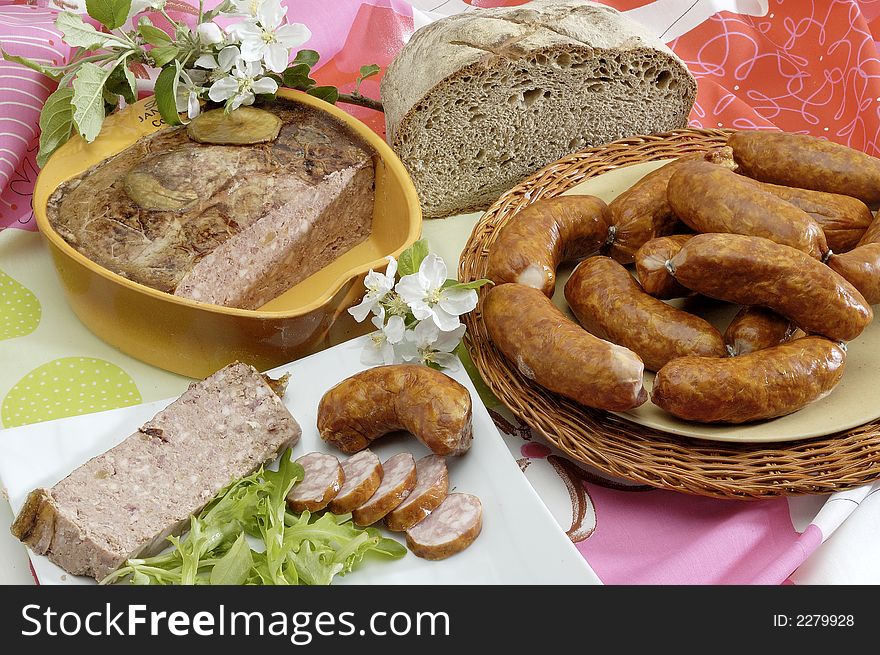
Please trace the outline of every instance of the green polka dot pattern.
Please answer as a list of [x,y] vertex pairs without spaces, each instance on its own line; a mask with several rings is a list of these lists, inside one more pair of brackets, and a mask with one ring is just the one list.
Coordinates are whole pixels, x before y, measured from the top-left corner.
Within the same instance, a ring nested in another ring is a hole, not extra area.
[[0,270],[0,341],[27,335],[35,330],[41,320],[41,306],[35,295],[28,289]]
[[0,413],[4,427],[14,427],[69,416],[78,415],[137,404],[141,402],[141,396],[134,382],[126,372],[112,363],[95,358],[67,357],[49,362],[33,370],[16,383],[4,399]]

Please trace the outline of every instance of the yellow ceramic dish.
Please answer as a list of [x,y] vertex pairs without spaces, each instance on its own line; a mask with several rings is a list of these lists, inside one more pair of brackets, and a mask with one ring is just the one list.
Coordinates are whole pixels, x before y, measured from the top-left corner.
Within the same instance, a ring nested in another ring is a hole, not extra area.
[[299,92],[281,90],[278,95],[331,114],[371,145],[378,154],[375,173],[375,198],[372,233],[368,239],[259,309],[245,310],[202,303],[164,293],[124,278],[96,264],[71,247],[48,223],[47,201],[58,185],[126,148],[139,139],[165,126],[151,97],[107,118],[99,137],[90,145],[78,137],[72,139],[55,153],[37,178],[33,200],[37,223],[48,244],[70,306],[83,323],[100,338],[130,355],[155,366],[192,377],[204,377],[234,360],[246,361],[263,370],[285,363],[317,349],[335,321],[363,295],[362,280],[368,270],[384,268],[387,256],[396,256],[420,237],[422,216],[416,192],[406,170],[388,145],[367,126],[334,106]]

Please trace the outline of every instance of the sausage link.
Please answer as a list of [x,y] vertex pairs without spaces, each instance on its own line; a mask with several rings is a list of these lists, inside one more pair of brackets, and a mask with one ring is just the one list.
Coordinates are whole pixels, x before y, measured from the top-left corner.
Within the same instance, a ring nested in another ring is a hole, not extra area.
[[874,305],[880,303],[880,243],[870,243],[858,247],[846,253],[831,256],[827,262],[828,266],[853,285],[864,297],[869,304]]
[[697,232],[708,233],[733,233],[763,237],[798,249],[818,259],[822,259],[828,250],[824,233],[818,224],[802,210],[755,185],[741,176],[725,168],[705,162],[689,162],[679,167],[670,179],[668,186],[668,200],[673,210],[682,221]]
[[740,356],[771,347],[792,339],[795,329],[789,320],[770,310],[756,306],[742,308],[728,326],[724,334],[724,341],[730,356]]
[[343,380],[325,393],[318,406],[317,425],[321,438],[349,455],[368,447],[372,441],[387,433],[402,430],[409,431],[437,455],[459,455],[469,450],[472,439],[472,407],[470,394],[464,386],[439,371],[425,366],[410,364],[399,364],[368,369]]
[[668,299],[683,297],[690,295],[691,291],[683,286],[672,277],[666,268],[666,262],[674,257],[681,248],[694,235],[687,234],[683,235],[673,235],[652,239],[641,246],[635,256],[635,262],[638,279],[644,291],[655,298]]
[[860,239],[857,246],[865,245],[871,243],[876,243],[880,242],[880,218],[875,218],[870,224]]
[[670,362],[657,373],[652,392],[652,402],[672,414],[686,420],[709,423],[740,423],[774,418],[792,413],[828,395],[838,384],[845,369],[845,350],[841,345],[823,337],[809,336],[757,352],[733,358],[684,357]]
[[730,135],[728,145],[732,148],[734,160],[745,175],[763,182],[851,196],[857,198],[870,206],[880,203],[880,160],[846,146],[807,135],[760,131],[742,131]]
[[667,164],[646,175],[616,198],[609,204],[613,232],[610,236],[611,242],[608,254],[622,264],[631,264],[638,249],[649,240],[673,233],[678,219],[669,204],[667,197],[667,186],[670,179],[680,166],[688,162],[699,161],[707,161],[717,165],[729,168],[733,167],[732,157],[728,148],[723,148],[706,152],[686,155]]
[[490,247],[487,276],[497,284],[513,282],[539,289],[547,296],[553,296],[558,265],[564,261],[581,259],[598,251],[607,239],[610,222],[610,212],[604,201],[593,196],[571,195],[537,201],[514,216],[502,227],[496,240]]
[[615,411],[624,411],[639,406],[648,399],[643,384],[644,365],[640,358],[628,349],[593,336],[571,321],[540,291],[519,284],[503,284],[492,288],[487,294],[482,307],[482,315],[492,341],[521,374],[547,389],[587,406]]
[[593,257],[581,263],[575,270],[565,286],[565,297],[574,314],[585,328],[595,335],[628,348],[639,356],[647,369],[656,371],[672,359],[688,355],[723,357],[727,355],[721,333],[705,320],[669,305],[645,293],[625,268],[613,259],[605,257]]
[[820,334],[835,340],[846,341],[856,338],[873,318],[873,312],[857,289],[827,266],[796,249],[759,237],[730,234],[702,234],[693,237],[668,264],[669,270],[680,283],[696,292],[721,300],[743,305],[760,305],[769,308],[786,317],[806,332]]
[[[801,209],[817,222],[824,233],[828,248],[838,254],[854,249],[873,220],[873,214],[864,202],[852,197],[838,194],[763,183],[751,180],[756,185],[783,200]],[[742,175],[742,179],[750,180]]]

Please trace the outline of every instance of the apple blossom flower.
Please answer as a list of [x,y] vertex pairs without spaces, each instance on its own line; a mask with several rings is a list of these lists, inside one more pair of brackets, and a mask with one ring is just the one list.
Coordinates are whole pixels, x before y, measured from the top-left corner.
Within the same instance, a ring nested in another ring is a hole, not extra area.
[[451,370],[458,368],[459,360],[452,352],[456,348],[465,332],[466,326],[462,324],[450,331],[441,331],[433,321],[425,320],[418,323],[414,329],[405,331],[404,340],[398,348],[399,356],[405,361],[414,361],[427,365],[431,364]]
[[241,53],[245,61],[264,61],[267,69],[276,73],[282,73],[286,68],[290,58],[290,51],[309,40],[311,36],[310,30],[301,23],[285,23],[286,10],[280,3],[269,0],[260,5],[255,18],[249,19],[228,27],[228,32],[241,42]]
[[[394,258],[389,256],[385,273],[376,272],[371,269],[365,279],[366,293],[360,304],[347,310],[358,322],[362,322],[370,312],[374,310],[394,287],[398,263]],[[382,309],[381,317],[384,318],[384,309]]]
[[180,112],[186,111],[189,119],[192,119],[199,115],[201,107],[199,100],[206,89],[202,85],[206,82],[207,74],[205,71],[193,70],[188,71],[181,70],[178,79],[175,98],[177,111]]
[[399,360],[395,347],[404,338],[405,328],[403,318],[396,316],[391,317],[387,324],[383,324],[385,318],[376,315],[371,322],[379,329],[371,334],[361,354],[361,363],[368,366],[392,364]]
[[256,94],[269,94],[277,92],[278,84],[274,79],[263,75],[264,72],[259,62],[245,62],[239,59],[229,74],[221,77],[212,84],[209,91],[209,98],[216,102],[227,102],[227,106],[233,111],[242,105],[253,104]]
[[222,43],[224,40],[224,35],[220,27],[215,22],[209,22],[205,23],[200,23],[197,27],[197,34],[200,42],[207,45],[214,45]]
[[421,321],[430,318],[439,329],[446,332],[456,329],[460,323],[458,316],[473,310],[477,303],[477,292],[471,289],[459,289],[445,286],[447,279],[447,267],[442,258],[433,253],[426,256],[421,263],[418,272],[402,277],[395,287],[396,291],[410,307],[415,318]]

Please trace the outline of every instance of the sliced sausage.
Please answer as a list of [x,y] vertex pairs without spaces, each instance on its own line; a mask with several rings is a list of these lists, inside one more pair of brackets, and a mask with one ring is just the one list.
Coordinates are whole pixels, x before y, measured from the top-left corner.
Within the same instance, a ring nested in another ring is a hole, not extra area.
[[667,193],[667,186],[671,177],[683,164],[693,161],[707,161],[730,169],[733,165],[729,150],[727,148],[686,155],[667,164],[646,175],[612,201],[609,205],[612,229],[609,238],[609,255],[622,264],[633,264],[635,254],[641,246],[652,239],[671,234],[675,228],[678,219],[668,202]]
[[304,476],[302,480],[294,485],[287,497],[287,503],[291,510],[298,513],[305,511],[314,512],[325,508],[336,496],[340,490],[345,480],[344,470],[335,456],[318,452],[313,452],[302,456],[295,461],[304,468]]
[[593,334],[630,349],[640,357],[647,369],[656,371],[672,359],[688,355],[724,357],[727,353],[722,337],[718,330],[705,320],[669,305],[645,293],[625,268],[613,259],[606,257],[593,257],[581,263],[575,270],[565,286],[565,297],[573,312],[583,326]]
[[402,503],[385,517],[385,524],[389,530],[401,532],[406,531],[421,521],[440,505],[447,495],[448,491],[448,472],[444,458],[434,455],[430,455],[420,459],[416,463],[417,482],[415,488]]
[[670,205],[678,217],[691,228],[702,233],[731,233],[758,236],[799,249],[817,259],[822,259],[828,251],[825,235],[816,221],[803,211],[728,169],[705,162],[688,162],[679,167],[668,182],[668,197]]
[[874,317],[871,308],[856,288],[827,266],[799,250],[759,237],[730,234],[701,234],[693,237],[668,264],[669,270],[680,283],[694,291],[716,299],[743,305],[760,305],[774,310],[808,333],[817,333],[834,340],[847,341],[856,338]]
[[745,175],[763,182],[851,196],[864,202],[870,206],[880,203],[880,160],[864,153],[833,142],[806,135],[761,131],[742,131],[730,135],[728,145],[732,148],[734,160]]
[[774,418],[792,413],[828,395],[838,384],[845,369],[845,350],[843,346],[824,337],[808,336],[757,352],[733,358],[686,357],[673,360],[657,373],[652,392],[652,402],[681,419],[709,423],[740,423]]
[[828,248],[837,253],[847,252],[855,247],[873,220],[873,214],[864,202],[850,196],[757,182],[752,180],[754,184],[801,209],[818,223],[825,235]]
[[345,478],[343,485],[334,499],[329,504],[330,511],[335,514],[342,514],[350,512],[368,501],[378,489],[383,476],[382,464],[378,457],[369,449],[365,449],[350,457],[341,463]]
[[410,432],[434,453],[440,455],[459,455],[469,450],[472,440],[472,403],[470,394],[464,386],[441,372],[423,365],[399,364],[368,369],[343,380],[325,393],[318,406],[317,425],[321,438],[346,453],[354,453],[367,447],[377,438],[391,432],[404,430]]
[[509,219],[499,232],[497,239],[490,247],[487,276],[497,284],[512,282],[539,289],[548,296],[553,296],[558,265],[564,261],[581,259],[597,251],[607,240],[610,221],[610,213],[604,201],[593,196],[570,195],[536,201]]
[[724,333],[724,341],[730,356],[737,356],[747,354],[777,345],[791,339],[796,329],[789,320],[766,308],[754,306],[742,308],[733,319]]
[[642,405],[648,399],[643,384],[644,364],[638,356],[627,348],[597,338],[571,321],[540,291],[517,284],[504,284],[493,287],[486,296],[482,308],[482,315],[489,334],[495,345],[522,375],[547,389],[587,406],[615,411],[623,411]]
[[362,527],[374,524],[383,518],[403,502],[415,487],[417,478],[415,463],[411,453],[400,453],[391,457],[383,463],[383,478],[378,488],[368,501],[352,511],[352,519],[355,524]]
[[429,560],[439,560],[447,558],[464,550],[479,536],[482,526],[482,506],[480,501],[474,494],[454,493],[448,495],[442,503],[426,518],[406,532],[407,547],[417,556]]
[[669,236],[652,239],[641,246],[635,256],[635,262],[638,279],[644,291],[655,298],[666,299],[685,297],[693,293],[676,281],[670,274],[666,267],[666,262],[673,257],[693,235],[687,234],[677,234]]

